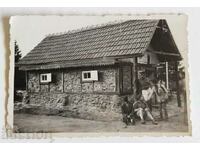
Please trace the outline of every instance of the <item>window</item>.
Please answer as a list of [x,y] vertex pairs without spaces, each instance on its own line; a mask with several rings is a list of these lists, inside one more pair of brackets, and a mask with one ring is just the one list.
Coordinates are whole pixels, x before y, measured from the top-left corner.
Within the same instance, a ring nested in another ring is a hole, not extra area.
[[91,77],[91,72],[88,72],[84,73],[84,79],[90,79]]
[[138,63],[141,64],[150,64],[151,62],[151,55],[149,54],[144,54],[143,56],[139,57],[138,58]]
[[45,81],[47,80],[47,75],[42,75],[42,80]]
[[97,70],[93,70],[91,71],[83,71],[82,74],[82,81],[98,81],[98,71]]
[[47,73],[45,74],[41,74],[40,77],[40,82],[43,83],[48,83],[52,81],[52,78],[51,73]]

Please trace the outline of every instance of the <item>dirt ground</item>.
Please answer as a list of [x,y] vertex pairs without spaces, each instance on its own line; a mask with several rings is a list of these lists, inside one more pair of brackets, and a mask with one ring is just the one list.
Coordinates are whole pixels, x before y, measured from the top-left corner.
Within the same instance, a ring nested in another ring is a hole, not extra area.
[[17,132],[25,132],[23,133],[30,132],[187,132],[188,128],[187,125],[184,125],[183,120],[183,114],[182,114],[178,116],[171,117],[167,122],[165,121],[160,121],[159,120],[158,125],[154,125],[149,121],[147,121],[145,125],[141,124],[140,124],[139,120],[134,126],[129,126],[125,128],[124,124],[120,121],[107,122],[90,120],[79,119],[62,117],[60,116],[47,116],[43,115],[43,116],[27,114],[15,114],[15,119],[14,124],[17,129]]
[[[145,125],[141,124],[140,121],[136,121],[136,125],[132,126],[125,127],[125,125],[120,121],[115,121],[109,122],[92,120],[88,120],[58,116],[37,115],[20,113],[15,113],[14,116],[14,125],[17,133],[18,132],[24,132],[22,133],[31,132],[54,132],[52,133],[61,132],[132,132],[136,133],[141,132],[164,132],[162,133],[169,132],[188,132],[188,127],[184,122],[184,114],[182,110],[178,108],[174,102],[170,102],[168,106],[169,117],[169,121],[158,121],[158,125],[154,125],[149,121],[147,121]],[[155,117],[158,115],[158,111],[153,113]]]
[[159,121],[159,125],[154,125],[149,121],[147,121],[145,125],[140,124],[139,120],[134,126],[129,126],[125,127],[125,125],[120,121],[116,121],[108,122],[89,120],[70,118],[63,117],[57,116],[42,116],[27,114],[15,114],[15,127],[17,127],[17,132],[187,132],[188,128],[187,125],[184,125],[183,120],[183,115],[171,117],[168,121]]

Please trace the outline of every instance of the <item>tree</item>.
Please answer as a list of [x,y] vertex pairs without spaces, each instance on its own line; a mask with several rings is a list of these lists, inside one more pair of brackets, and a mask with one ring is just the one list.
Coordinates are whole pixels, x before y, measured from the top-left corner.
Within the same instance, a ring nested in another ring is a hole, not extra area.
[[20,59],[22,57],[21,50],[20,52],[19,47],[16,41],[15,41],[14,45],[15,53],[15,63],[17,63]]
[[[25,72],[21,70],[20,71],[18,66],[15,66],[14,82],[14,101],[17,102],[15,101],[20,101],[22,100],[22,96],[18,94],[17,93],[18,90],[25,90],[26,85]],[[16,41],[14,42],[15,56],[15,63],[16,63],[21,59],[22,55],[20,49],[19,51],[19,47]]]

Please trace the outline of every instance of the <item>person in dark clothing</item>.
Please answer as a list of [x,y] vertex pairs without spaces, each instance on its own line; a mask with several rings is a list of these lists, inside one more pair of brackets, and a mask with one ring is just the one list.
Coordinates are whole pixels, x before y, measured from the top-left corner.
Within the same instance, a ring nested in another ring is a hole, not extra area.
[[187,100],[186,87],[185,72],[183,68],[181,70],[180,68],[179,75],[179,87],[180,97],[181,101],[185,102],[183,103],[184,105],[183,104],[184,108],[184,123],[187,124],[188,124],[187,109]]
[[122,115],[123,116],[122,121],[127,125],[131,124],[134,125],[135,123],[135,121],[133,109],[133,105],[132,103],[128,101],[128,97],[125,97],[123,100],[121,107]]

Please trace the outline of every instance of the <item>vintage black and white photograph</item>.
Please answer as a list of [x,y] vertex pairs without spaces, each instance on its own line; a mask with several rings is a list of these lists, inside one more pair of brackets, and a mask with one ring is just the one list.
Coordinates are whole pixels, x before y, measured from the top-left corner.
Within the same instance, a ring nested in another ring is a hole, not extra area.
[[182,14],[160,15],[113,15],[77,15],[55,16],[15,16],[10,19],[10,40],[11,49],[14,54],[14,65],[13,112],[13,125],[15,133],[121,133],[136,134],[141,133],[144,135],[155,134],[163,136],[172,135],[190,135],[191,131],[190,126],[190,114],[188,94],[187,47],[187,16]]

